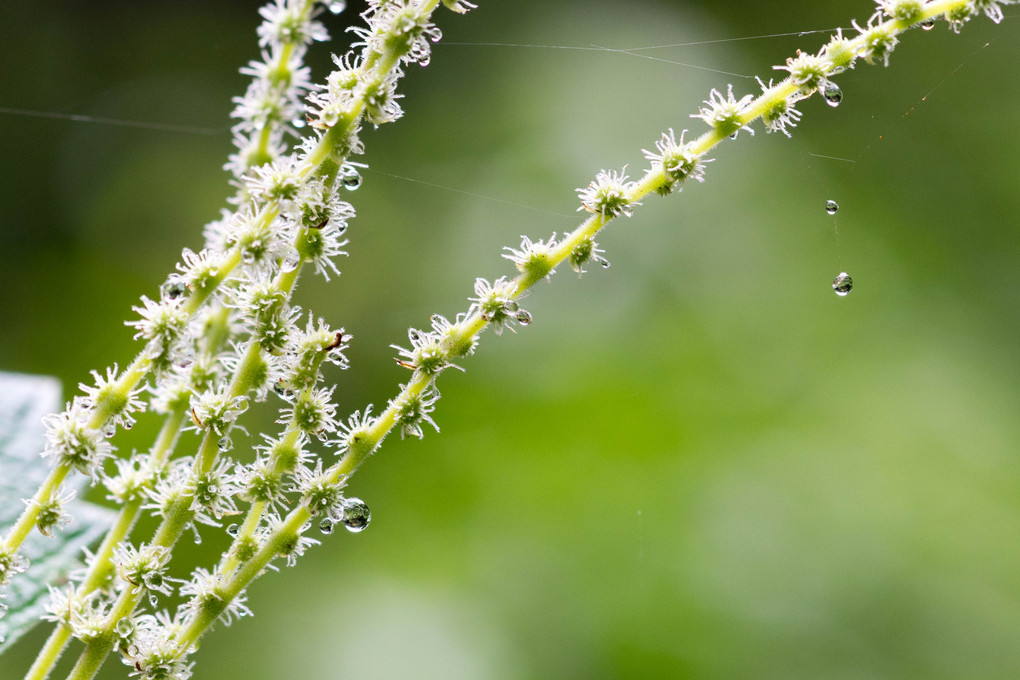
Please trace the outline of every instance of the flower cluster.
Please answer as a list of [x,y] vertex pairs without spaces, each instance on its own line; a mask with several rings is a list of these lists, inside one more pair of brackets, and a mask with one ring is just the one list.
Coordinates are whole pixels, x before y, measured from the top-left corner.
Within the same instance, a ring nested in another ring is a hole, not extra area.
[[231,155],[225,167],[238,181],[252,168],[272,163],[286,151],[286,136],[296,136],[305,125],[302,100],[312,87],[310,69],[303,64],[305,54],[311,43],[329,39],[324,26],[315,18],[322,8],[313,0],[277,0],[259,10],[264,22],[258,27],[259,44],[262,49],[261,60],[251,62],[240,71],[253,78],[245,94],[234,99],[236,105],[232,115],[238,122],[233,126],[234,141],[237,151]]
[[725,96],[718,90],[713,87],[708,98],[697,114],[692,114],[691,118],[699,118],[716,130],[721,137],[729,136],[735,138],[741,130],[745,130],[753,136],[754,132],[744,119],[746,109],[752,100],[754,95],[745,95],[739,99],[735,98],[732,85],[729,85]]
[[578,210],[582,210],[599,215],[604,218],[612,218],[620,215],[631,216],[635,205],[640,205],[631,198],[631,192],[634,186],[634,182],[628,182],[628,176],[622,172],[601,170],[588,186],[577,189],[581,204]]
[[46,416],[43,421],[46,431],[46,447],[42,453],[43,457],[52,457],[58,466],[67,466],[95,479],[102,462],[112,452],[112,447],[100,431],[91,427],[88,422],[92,413],[81,401],[76,399],[70,403],[64,412]]
[[685,142],[684,138],[687,131],[682,131],[678,141],[673,129],[669,129],[656,143],[654,151],[643,150],[645,157],[652,162],[652,170],[662,172],[666,180],[659,190],[660,194],[667,195],[675,190],[679,192],[686,180],[692,179],[698,182],[704,182],[705,164],[712,161],[697,152],[697,142]]
[[[348,158],[362,150],[362,122],[378,125],[402,116],[397,84],[408,64],[426,65],[440,33],[430,18],[434,1],[370,0],[352,52],[334,59],[337,67],[321,86],[313,87],[303,59],[309,44],[326,38],[317,0],[275,0],[260,11],[264,21],[257,31],[263,58],[242,70],[253,79],[246,94],[236,100],[234,135],[239,150],[227,162],[237,186],[236,207],[205,227],[205,248],[187,251],[154,300],[143,296],[130,325],[146,346],[137,360],[122,372],[115,366],[94,376],[63,413],[46,417],[46,455],[65,473],[71,469],[104,481],[111,500],[124,505],[119,525],[127,533],[139,510],[149,511],[161,521],[153,539],[102,549],[78,584],[52,592],[49,618],[64,624],[93,650],[112,645],[140,677],[179,680],[191,676],[190,656],[200,634],[214,621],[229,622],[250,614],[243,591],[248,581],[281,557],[290,565],[318,541],[306,535],[314,518],[325,535],[337,524],[361,532],[371,520],[367,504],[344,494],[351,474],[394,428],[404,437],[423,437],[426,426],[440,430],[433,416],[439,396],[437,377],[474,351],[480,331],[490,325],[496,334],[532,323],[532,315],[519,304],[524,294],[565,260],[579,274],[591,263],[610,266],[594,237],[608,220],[630,214],[645,194],[678,192],[688,180],[704,181],[707,150],[722,138],[736,135],[760,116],[767,131],[789,135],[802,116],[794,106],[802,99],[836,87],[831,79],[857,62],[886,63],[905,25],[931,20],[921,0],[878,0],[878,10],[852,39],[838,33],[816,55],[799,52],[779,68],[789,76],[777,85],[760,81],[760,98],[713,90],[696,115],[713,130],[696,142],[668,130],[644,155],[652,166],[640,181],[631,182],[624,171],[604,170],[578,192],[581,208],[592,215],[573,234],[534,241],[526,236],[502,255],[516,267],[517,278],[476,279],[468,310],[450,319],[435,314],[428,328],[408,330],[409,348],[396,346],[398,363],[413,372],[380,416],[370,406],[341,420],[322,372],[327,365],[347,368],[345,352],[350,336],[309,314],[303,329],[292,296],[302,268],[307,265],[326,278],[336,274],[354,208],[340,196],[361,186],[360,166]],[[170,546],[199,525],[224,529],[233,542],[216,567],[195,569],[186,582],[169,577]],[[154,447],[105,466],[116,427],[129,428],[146,408],[144,392],[152,393],[147,409],[167,417]],[[247,433],[239,423],[251,400],[267,400],[271,391],[280,396],[278,430],[244,455]],[[28,516],[45,536],[65,525],[71,493],[60,490],[58,477],[48,493],[27,502]],[[972,0],[945,15],[953,31],[980,11],[999,22],[1006,0]],[[7,543],[0,543],[0,583],[26,568],[27,562]],[[183,598],[177,611],[137,612],[147,598],[154,609],[161,598]],[[340,460],[329,463],[309,449],[321,445],[335,449]],[[462,14],[475,6],[464,0],[441,0],[449,9]],[[312,134],[287,149],[308,122]],[[238,439],[237,461],[226,456]]]

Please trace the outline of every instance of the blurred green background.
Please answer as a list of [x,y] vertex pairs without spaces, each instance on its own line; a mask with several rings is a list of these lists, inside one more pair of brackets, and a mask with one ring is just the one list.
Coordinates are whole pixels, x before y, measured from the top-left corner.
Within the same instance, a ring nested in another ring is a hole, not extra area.
[[[764,678],[1016,678],[1020,670],[1020,286],[1020,133],[1020,8],[998,26],[981,17],[955,37],[943,24],[905,36],[888,69],[862,66],[840,78],[845,100],[836,110],[813,98],[793,139],[761,133],[721,146],[705,182],[666,200],[653,197],[600,239],[613,266],[579,278],[564,269],[525,300],[536,322],[516,335],[487,333],[465,372],[444,375],[437,419],[443,430],[418,442],[391,437],[350,485],[373,508],[373,526],[361,536],[335,534],[293,568],[260,580],[250,591],[255,617],[212,632],[197,655],[196,678]],[[705,44],[640,51],[656,60],[606,51],[440,44],[428,69],[413,68],[404,83],[406,119],[365,134],[368,164],[340,281],[303,280],[297,300],[354,334],[351,370],[335,377],[344,413],[387,399],[405,376],[388,347],[436,312],[452,316],[465,308],[473,278],[511,273],[499,248],[574,227],[575,192],[602,167],[646,167],[641,154],[666,128],[703,127],[689,118],[713,86],[747,92],[798,47],[815,51],[828,34],[717,42],[726,39],[833,28],[872,11],[868,2],[606,1],[480,2],[468,16],[439,15],[446,42],[531,44],[625,49],[699,41]],[[0,319],[0,370],[59,375],[69,395],[90,369],[128,360],[136,347],[123,323],[141,293],[152,296],[184,246],[199,247],[202,224],[216,217],[225,197],[230,97],[244,90],[236,68],[255,56],[256,2],[94,2],[8,3],[0,23],[0,106],[202,128],[189,134],[0,113]],[[0,659],[0,678],[20,678],[47,632],[40,628]],[[328,21],[338,41],[311,56],[319,80],[347,39],[341,28],[353,13]],[[185,542],[177,576],[226,539],[207,530],[200,549]],[[144,421],[119,445],[145,448],[158,424]],[[854,293],[839,300],[829,286],[841,269],[855,277]],[[123,678],[128,669],[112,661],[101,677]],[[823,211],[829,197],[842,206],[834,220]]]

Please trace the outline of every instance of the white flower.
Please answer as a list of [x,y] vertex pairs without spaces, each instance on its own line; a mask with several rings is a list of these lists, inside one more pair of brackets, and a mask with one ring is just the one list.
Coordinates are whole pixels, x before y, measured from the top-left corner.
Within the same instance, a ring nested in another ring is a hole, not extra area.
[[52,457],[60,465],[67,465],[94,479],[103,461],[112,452],[112,447],[105,439],[100,431],[89,427],[88,422],[92,413],[77,399],[69,404],[63,413],[47,415],[42,419],[46,432],[46,447],[42,453],[42,457]]
[[741,119],[747,106],[753,99],[753,95],[746,95],[737,100],[733,93],[733,85],[728,85],[726,96],[714,88],[711,90],[709,99],[704,102],[705,106],[700,107],[699,113],[690,115],[694,118],[700,118],[718,131],[721,136],[736,136],[740,130],[745,130],[753,135],[754,131]]
[[601,170],[588,186],[576,189],[582,204],[579,210],[585,210],[591,213],[600,215],[604,218],[612,218],[619,215],[632,216],[633,206],[639,204],[631,199],[629,195],[634,186],[634,182],[628,182],[628,176],[622,172]]

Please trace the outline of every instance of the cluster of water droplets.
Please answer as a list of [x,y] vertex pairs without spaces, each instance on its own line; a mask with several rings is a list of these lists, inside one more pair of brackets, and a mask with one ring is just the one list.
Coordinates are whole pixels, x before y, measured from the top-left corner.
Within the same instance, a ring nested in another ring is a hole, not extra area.
[[371,512],[367,504],[361,499],[354,497],[349,497],[341,500],[340,506],[327,517],[322,519],[319,525],[320,532],[327,535],[332,533],[335,524],[340,523],[351,533],[360,533],[369,525],[371,518]]

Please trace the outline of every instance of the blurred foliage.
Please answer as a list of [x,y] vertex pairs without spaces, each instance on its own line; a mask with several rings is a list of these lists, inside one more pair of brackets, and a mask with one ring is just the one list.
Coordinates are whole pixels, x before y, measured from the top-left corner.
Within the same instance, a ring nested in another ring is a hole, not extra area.
[[[758,134],[721,147],[704,183],[667,200],[653,199],[603,235],[612,268],[577,277],[564,270],[525,300],[536,322],[515,336],[486,334],[465,375],[444,375],[437,419],[444,431],[421,442],[391,438],[351,484],[373,508],[373,527],[357,537],[335,534],[293,569],[261,579],[250,592],[256,617],[213,632],[198,655],[197,677],[315,678],[1014,678],[1020,665],[1019,400],[1020,142],[1012,116],[1020,107],[1020,15],[1011,7],[1002,26],[978,18],[957,37],[944,27],[905,36],[888,69],[862,66],[840,78],[845,100],[836,110],[813,98],[793,139]],[[793,1],[752,8],[735,0],[524,3],[492,0],[465,17],[440,14],[445,36],[429,66],[405,79],[405,120],[366,135],[368,170],[340,282],[303,280],[298,301],[354,334],[351,370],[337,378],[344,411],[384,402],[405,377],[388,348],[435,311],[451,316],[465,307],[474,277],[510,273],[499,251],[524,232],[539,239],[576,225],[574,191],[603,167],[643,168],[642,154],[667,127],[683,128],[711,87],[755,91],[750,75],[767,76],[798,47],[814,51],[827,34],[713,41],[830,28],[866,18],[870,3]],[[236,68],[255,56],[255,2],[20,3],[4,17],[0,106],[197,127],[192,134],[1,114],[0,369],[57,375],[69,386],[135,350],[123,321],[140,294],[153,295],[183,245],[200,245],[200,229],[224,204],[230,98],[245,86]],[[20,677],[47,632],[40,628],[0,661],[0,678]],[[455,44],[508,43],[627,49],[701,42],[635,53]],[[182,546],[180,574],[226,538],[209,534],[201,547]],[[348,38],[336,20],[336,44],[313,54],[317,75]],[[838,300],[829,283],[841,269],[854,275],[854,293]],[[144,448],[159,424],[145,421],[120,446]],[[823,211],[828,197],[841,203],[835,221]],[[102,677],[123,677],[125,669],[110,663]]]

